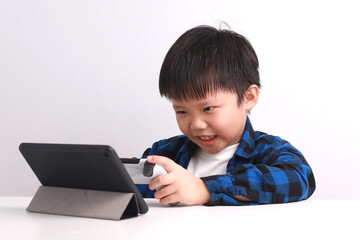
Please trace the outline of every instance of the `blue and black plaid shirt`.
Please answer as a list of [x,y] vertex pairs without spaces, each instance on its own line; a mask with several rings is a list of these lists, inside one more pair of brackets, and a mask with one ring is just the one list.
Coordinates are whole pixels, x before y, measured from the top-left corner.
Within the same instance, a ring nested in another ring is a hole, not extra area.
[[[216,175],[201,178],[206,184],[211,194],[211,201],[205,205],[245,205],[279,203],[297,201],[303,200],[309,198],[315,190],[315,182],[313,172],[302,154],[288,142],[280,138],[253,130],[250,120],[247,118],[245,130],[237,150],[227,165],[227,171],[225,175]],[[149,155],[159,155],[168,157],[186,169],[193,154],[200,148],[184,135],[180,135],[166,140],[161,140],[153,144],[143,155],[144,158]],[[137,185],[143,196],[149,198],[154,197],[155,190],[151,191],[147,185]],[[232,196],[240,195],[251,200],[251,202],[246,202],[240,201]]]

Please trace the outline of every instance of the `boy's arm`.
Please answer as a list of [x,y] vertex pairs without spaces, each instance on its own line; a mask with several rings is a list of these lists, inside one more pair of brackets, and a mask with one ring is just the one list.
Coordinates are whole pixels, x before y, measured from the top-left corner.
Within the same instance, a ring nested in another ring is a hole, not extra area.
[[[210,195],[210,200],[205,204],[210,205],[245,205],[263,203],[277,203],[303,200],[311,196],[315,189],[315,182],[312,170],[301,153],[286,141],[282,141],[280,144],[272,145],[266,151],[266,156],[261,156],[262,159],[243,164],[233,170],[225,175],[218,175],[201,178],[206,185],[207,190]],[[154,197],[155,190],[150,190],[147,185],[137,185],[144,197]],[[159,153],[157,143],[155,143],[152,148],[145,151],[143,157]]]
[[[271,153],[262,163],[256,164],[244,164],[233,170],[232,172],[225,175],[218,175],[201,178],[206,184],[211,194],[211,201],[206,205],[217,205],[221,204],[230,205],[235,205],[279,203],[303,200],[311,196],[315,189],[315,182],[312,170],[301,153],[286,142],[286,143],[273,149]],[[246,201],[247,198],[251,201]]]

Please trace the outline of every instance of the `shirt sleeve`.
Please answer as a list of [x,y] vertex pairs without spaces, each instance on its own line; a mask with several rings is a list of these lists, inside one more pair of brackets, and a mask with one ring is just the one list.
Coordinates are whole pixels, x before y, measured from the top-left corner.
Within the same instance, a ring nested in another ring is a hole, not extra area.
[[[315,182],[313,172],[303,156],[298,150],[291,146],[288,142],[285,141],[278,146],[271,146],[260,162],[256,163],[256,161],[241,165],[225,175],[219,175],[206,177],[202,178],[210,191],[212,199],[207,205],[244,205],[265,204],[290,202],[303,200],[311,196],[315,189]],[[245,197],[251,200],[250,202],[240,201],[235,198],[233,198],[238,195]]]

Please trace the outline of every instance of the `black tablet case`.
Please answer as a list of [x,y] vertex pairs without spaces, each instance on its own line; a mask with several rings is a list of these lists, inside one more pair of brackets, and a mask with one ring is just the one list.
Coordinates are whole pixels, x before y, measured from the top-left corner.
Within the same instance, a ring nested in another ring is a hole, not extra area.
[[33,143],[22,143],[19,147],[20,151],[43,186],[40,186],[38,190],[27,209],[27,211],[59,214],[76,216],[100,218],[117,220],[138,215],[138,213],[144,214],[148,211],[148,207],[134,183],[113,148],[106,145],[51,144]]

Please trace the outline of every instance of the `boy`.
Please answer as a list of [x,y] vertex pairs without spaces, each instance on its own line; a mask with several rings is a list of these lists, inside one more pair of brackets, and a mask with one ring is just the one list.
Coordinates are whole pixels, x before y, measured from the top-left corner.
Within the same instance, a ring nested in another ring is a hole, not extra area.
[[206,26],[199,26],[185,32],[172,46],[164,59],[159,78],[160,95],[171,99],[179,128],[185,134],[154,143],[143,155],[149,162],[162,165],[168,173],[156,178],[148,185],[137,185],[144,197],[156,197],[163,204],[178,202],[188,205],[202,204],[209,205],[245,205],[289,202],[303,200],[311,196],[315,189],[315,182],[312,170],[301,153],[286,141],[280,138],[253,130],[251,123],[247,115],[257,103],[260,85],[257,56],[250,43],[242,36],[230,30],[219,30]]

